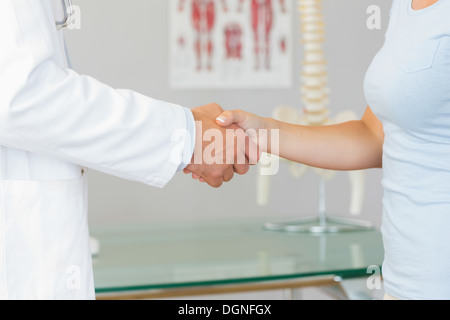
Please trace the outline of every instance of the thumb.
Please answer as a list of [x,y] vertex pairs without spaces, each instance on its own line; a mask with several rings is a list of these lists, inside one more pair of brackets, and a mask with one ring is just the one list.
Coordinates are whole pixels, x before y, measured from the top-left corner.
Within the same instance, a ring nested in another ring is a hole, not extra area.
[[232,124],[242,125],[245,122],[247,114],[243,111],[239,110],[236,110],[232,111],[226,111],[219,116],[216,120],[216,122],[219,126],[226,127],[230,126]]

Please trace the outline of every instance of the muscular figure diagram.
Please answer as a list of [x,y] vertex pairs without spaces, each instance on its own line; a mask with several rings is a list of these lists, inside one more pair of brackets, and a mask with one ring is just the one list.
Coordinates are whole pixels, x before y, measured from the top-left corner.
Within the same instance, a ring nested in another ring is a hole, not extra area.
[[[197,71],[200,71],[206,67],[207,70],[212,70],[212,59],[214,47],[213,43],[212,34],[215,25],[216,15],[216,8],[215,4],[216,0],[191,0],[192,4],[192,13],[191,15],[192,25],[196,33],[195,46],[194,45],[197,62]],[[184,5],[186,0],[180,0],[179,7],[180,12],[184,10]],[[226,0],[221,0],[224,11],[227,11]],[[206,62],[204,62],[205,57],[206,55]]]
[[241,60],[242,58],[242,30],[241,26],[237,23],[231,23],[226,25],[224,31],[225,35],[225,39],[226,59],[228,60],[232,59]]
[[[262,63],[268,71],[270,68],[270,46],[271,34],[273,26],[273,18],[274,14],[273,9],[273,0],[251,0],[251,19],[254,38],[255,68],[260,70]],[[285,0],[279,0],[283,13],[286,12]],[[242,5],[245,0],[240,0],[240,10],[242,10]]]

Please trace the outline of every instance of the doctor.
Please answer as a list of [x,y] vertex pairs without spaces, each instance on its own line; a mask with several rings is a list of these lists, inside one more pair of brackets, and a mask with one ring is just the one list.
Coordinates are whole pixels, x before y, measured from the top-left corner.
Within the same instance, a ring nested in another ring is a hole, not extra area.
[[[230,181],[235,173],[244,174],[249,170],[248,161],[239,165],[190,163],[194,150],[200,152],[207,147],[200,135],[210,128],[220,129],[213,120],[223,111],[218,105],[212,104],[190,110],[177,105],[155,100],[129,90],[116,90],[90,77],[80,75],[68,68],[63,42],[63,33],[55,27],[55,13],[62,15],[63,6],[59,0],[0,0],[0,155],[0,299],[95,299],[94,285],[90,251],[87,212],[87,168],[91,168],[111,175],[161,188],[178,172],[184,169],[194,173],[213,187],[218,187],[224,182]],[[191,139],[174,139],[181,130],[190,133]],[[179,157],[174,156],[174,150],[182,150]]]

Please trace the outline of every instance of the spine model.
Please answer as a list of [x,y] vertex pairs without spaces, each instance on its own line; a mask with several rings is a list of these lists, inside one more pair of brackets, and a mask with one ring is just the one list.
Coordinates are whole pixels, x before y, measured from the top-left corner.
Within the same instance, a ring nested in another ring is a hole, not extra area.
[[308,125],[323,125],[328,123],[329,111],[327,107],[329,104],[329,93],[327,69],[324,52],[325,32],[324,18],[322,12],[322,0],[298,0],[298,10],[300,15],[301,27],[301,40],[304,50],[304,55],[302,63],[301,84],[301,92],[302,102],[305,108],[305,116],[303,122]]
[[[331,116],[328,107],[330,103],[330,94],[328,73],[324,50],[325,38],[325,20],[323,14],[322,0],[297,0],[300,25],[300,39],[303,51],[301,74],[300,73],[301,86],[300,90],[303,112],[297,107],[285,106],[278,106],[273,112],[273,118],[281,121],[299,125],[314,126],[328,125],[357,120],[357,116],[354,112],[349,110],[340,112],[336,115]],[[349,171],[351,193],[350,214],[359,215],[362,211],[365,189],[365,171]],[[337,175],[336,171],[313,168],[316,173],[321,177],[319,197],[320,199],[319,212],[321,227],[326,219],[325,192],[325,182],[332,179]],[[257,203],[262,206],[268,205],[271,189],[271,176],[263,174],[265,167],[260,164],[260,172],[258,176]],[[283,160],[288,163],[291,175],[298,179],[302,178],[307,171],[309,167],[305,165],[277,158],[272,155],[263,154],[261,162],[270,167],[271,161]],[[283,228],[277,225],[268,224],[271,230]]]

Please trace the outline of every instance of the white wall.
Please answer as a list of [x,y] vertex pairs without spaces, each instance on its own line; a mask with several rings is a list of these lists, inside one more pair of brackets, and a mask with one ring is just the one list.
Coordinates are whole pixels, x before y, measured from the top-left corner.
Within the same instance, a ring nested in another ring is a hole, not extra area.
[[[299,78],[294,77],[294,87],[289,90],[250,90],[173,91],[169,89],[168,76],[168,4],[166,0],[73,0],[74,4],[81,7],[81,30],[67,30],[67,42],[74,68],[80,73],[91,75],[114,87],[132,89],[155,98],[193,107],[216,101],[226,109],[240,108],[265,116],[270,116],[274,107],[282,104],[300,107]],[[239,177],[217,190],[194,182],[187,176],[179,174],[162,190],[108,176],[90,171],[90,223],[95,224],[160,222],[202,220],[216,220],[259,217],[265,217],[269,220],[315,214],[317,210],[318,177],[310,171],[302,180],[296,180],[288,174],[286,167],[282,166],[280,173],[273,178],[273,193],[268,207],[257,207],[255,200],[256,170],[252,170],[247,176]],[[329,64],[332,94],[332,113],[347,109],[362,115],[366,106],[362,85],[365,72],[371,60],[383,43],[391,1],[379,0],[323,0],[327,24],[327,56]],[[379,226],[382,211],[381,202],[382,195],[380,170],[368,170],[367,190],[363,213],[360,218],[373,221]],[[336,179],[328,183],[328,206],[330,214],[348,216],[349,194],[349,182],[346,174],[340,172]],[[382,30],[370,30],[366,27],[367,7],[373,4],[381,6],[383,22]],[[299,75],[302,54],[300,43],[296,40],[294,74]],[[295,37],[298,38],[299,23],[295,12]]]

